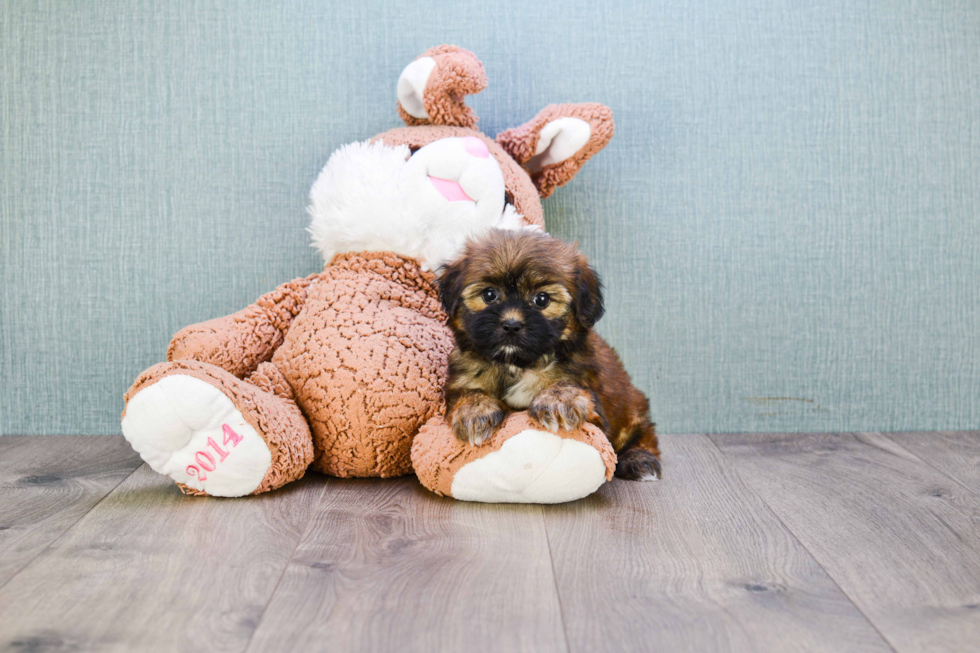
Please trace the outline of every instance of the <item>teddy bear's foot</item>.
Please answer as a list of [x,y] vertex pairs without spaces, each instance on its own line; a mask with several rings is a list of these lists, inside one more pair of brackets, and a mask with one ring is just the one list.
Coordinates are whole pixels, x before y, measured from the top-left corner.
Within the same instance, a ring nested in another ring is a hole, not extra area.
[[616,462],[615,453],[602,431],[590,423],[577,430],[553,433],[537,428],[525,412],[510,414],[486,445],[474,446],[459,441],[441,416],[430,420],[415,438],[412,450],[412,462],[421,483],[435,493],[466,501],[505,503],[533,503],[548,504],[572,501],[591,494],[612,477]]
[[173,478],[187,493],[229,497],[255,494],[275,488],[301,477],[312,459],[312,442],[308,427],[299,410],[291,401],[269,393],[214,366],[192,361],[179,361],[154,366],[142,374],[127,394],[127,403],[122,422],[123,435],[153,470]]

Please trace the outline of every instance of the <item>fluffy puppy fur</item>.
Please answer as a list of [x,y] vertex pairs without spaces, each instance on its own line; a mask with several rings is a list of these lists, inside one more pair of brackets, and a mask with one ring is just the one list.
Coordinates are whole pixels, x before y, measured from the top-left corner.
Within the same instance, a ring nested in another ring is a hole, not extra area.
[[481,240],[467,242],[460,258],[444,267],[439,289],[457,344],[450,357],[449,377],[446,388],[446,417],[458,438],[478,446],[489,439],[509,410],[528,410],[532,418],[554,433],[559,427],[571,430],[588,421],[603,429],[618,455],[616,476],[639,481],[661,477],[658,442],[646,397],[633,385],[616,352],[591,328],[604,313],[601,281],[586,259],[575,247],[541,233],[494,230]]

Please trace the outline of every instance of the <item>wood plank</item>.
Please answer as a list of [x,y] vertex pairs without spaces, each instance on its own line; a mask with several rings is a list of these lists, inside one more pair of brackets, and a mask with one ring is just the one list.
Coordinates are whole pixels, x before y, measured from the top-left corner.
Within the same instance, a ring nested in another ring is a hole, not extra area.
[[289,565],[250,646],[249,651],[309,651],[329,649],[339,651],[374,650],[421,651],[566,651],[546,538],[539,507],[464,503],[438,497],[424,490],[414,478],[380,480],[331,480],[307,535]]
[[950,432],[923,432],[887,433],[886,436],[924,461],[980,495],[980,431],[952,431]]
[[745,478],[899,652],[975,651],[980,638],[980,506],[976,496],[880,434],[768,434],[716,436],[712,437]]
[[0,588],[36,556],[80,519],[130,474],[143,463],[122,436],[0,436]]
[[889,651],[887,644],[821,568],[756,495],[741,480],[737,472],[704,435],[688,435],[665,438],[665,480],[641,483],[615,480],[581,502],[546,508],[545,515],[570,651],[641,651]]
[[325,486],[321,477],[309,477],[277,491],[255,497],[228,499],[183,496],[170,480],[143,466],[0,590],[0,650],[127,650],[151,651],[198,650],[240,651],[245,648]]

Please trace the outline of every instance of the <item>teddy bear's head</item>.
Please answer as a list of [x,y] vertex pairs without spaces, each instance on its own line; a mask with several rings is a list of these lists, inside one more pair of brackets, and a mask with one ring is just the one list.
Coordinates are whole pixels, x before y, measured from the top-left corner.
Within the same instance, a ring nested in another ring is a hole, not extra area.
[[494,141],[474,128],[478,118],[464,102],[464,96],[481,91],[487,82],[483,67],[473,54],[456,46],[445,45],[430,49],[404,69],[397,84],[398,112],[408,126],[384,132],[370,140],[343,146],[333,154],[311,189],[311,236],[328,264],[337,253],[356,251],[388,251],[419,259],[426,268],[435,270],[455,256],[468,238],[492,228],[544,229],[541,200],[572,178],[589,158],[608,143],[614,132],[612,113],[606,106],[593,103],[549,105],[527,124],[501,132]]

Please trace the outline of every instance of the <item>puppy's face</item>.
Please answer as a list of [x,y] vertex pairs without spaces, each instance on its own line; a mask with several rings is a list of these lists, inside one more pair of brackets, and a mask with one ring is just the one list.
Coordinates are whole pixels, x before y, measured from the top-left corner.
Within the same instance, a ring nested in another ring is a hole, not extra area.
[[571,345],[587,333],[603,312],[600,281],[583,256],[571,245],[537,232],[493,230],[485,238],[468,243],[459,259],[446,267],[440,280],[440,293],[459,347],[472,350],[495,362],[527,367],[544,356],[555,353],[563,343]]

